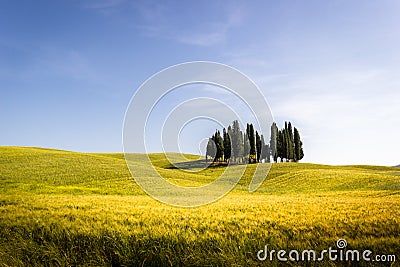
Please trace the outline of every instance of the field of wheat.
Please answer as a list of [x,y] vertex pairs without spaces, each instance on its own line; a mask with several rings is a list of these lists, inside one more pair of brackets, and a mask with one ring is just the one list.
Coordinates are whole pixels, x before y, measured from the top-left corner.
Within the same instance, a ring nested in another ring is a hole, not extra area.
[[[268,245],[270,249],[291,251],[312,249],[319,251],[336,246],[337,239],[345,239],[348,243],[346,249],[371,250],[374,254],[400,256],[400,169],[396,168],[373,166],[332,166],[296,163],[283,163],[273,164],[267,178],[255,193],[248,192],[248,185],[256,165],[250,165],[234,190],[217,202],[196,208],[178,208],[161,203],[146,195],[135,182],[126,166],[123,154],[103,154],[81,153],[38,148],[0,147],[0,266],[224,266],[279,266],[283,263],[276,259],[261,261],[256,254]],[[151,159],[156,168],[173,183],[185,185],[206,184],[222,173],[225,167],[216,167],[196,172],[187,172],[172,168],[163,154],[151,154]],[[315,265],[332,266],[340,265],[349,266],[355,262],[325,259],[321,262],[305,261],[289,261],[284,264],[291,266]],[[356,263],[365,266],[397,266],[398,262],[366,262],[361,260]],[[144,155],[138,155],[135,163],[139,169]],[[190,160],[198,157],[187,155]]]

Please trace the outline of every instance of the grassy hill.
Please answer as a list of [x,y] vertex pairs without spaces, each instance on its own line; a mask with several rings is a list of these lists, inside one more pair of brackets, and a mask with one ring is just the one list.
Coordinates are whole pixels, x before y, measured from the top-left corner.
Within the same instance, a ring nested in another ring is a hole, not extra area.
[[[0,265],[135,265],[153,266],[168,265],[232,265],[247,266],[266,264],[257,260],[256,253],[267,244],[274,249],[311,249],[320,250],[334,247],[337,239],[344,238],[352,249],[372,249],[375,253],[400,255],[400,170],[395,167],[369,166],[335,166],[295,163],[283,163],[273,164],[267,178],[256,193],[248,193],[248,185],[256,165],[249,165],[243,177],[233,191],[216,203],[193,209],[171,207],[149,198],[137,185],[127,169],[123,153],[81,153],[39,148],[13,147],[0,147]],[[156,169],[174,183],[184,185],[199,185],[212,182],[226,167],[209,168],[199,172],[186,172],[172,167],[163,154],[149,154]],[[146,168],[143,161],[147,155],[137,154],[133,164],[137,169]],[[341,264],[348,266],[349,262],[330,262],[326,260],[323,265]],[[197,155],[185,155],[188,159],[197,160]],[[272,264],[280,265],[275,259]]]

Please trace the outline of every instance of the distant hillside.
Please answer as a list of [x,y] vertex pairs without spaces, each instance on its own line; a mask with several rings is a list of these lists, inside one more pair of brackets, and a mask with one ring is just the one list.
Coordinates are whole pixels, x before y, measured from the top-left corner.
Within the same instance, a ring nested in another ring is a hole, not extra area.
[[[10,192],[28,191],[38,193],[63,193],[113,195],[143,195],[144,193],[137,185],[128,170],[122,153],[82,153],[30,147],[0,147],[0,185],[3,190]],[[335,191],[391,190],[400,190],[400,178],[398,168],[390,167],[360,165],[354,166],[335,166],[300,163],[277,163],[272,166],[267,178],[257,192],[262,193],[302,193]],[[163,154],[149,154],[156,169],[165,177],[174,183],[187,186],[197,186],[206,184],[214,180],[224,171],[225,167],[210,168],[199,172],[185,172],[181,170],[172,168],[168,161]],[[247,171],[235,190],[247,192],[249,183],[256,166],[256,164],[247,166]],[[149,168],[143,163],[145,154],[136,154],[137,159],[132,163],[138,168]],[[187,155],[189,159],[195,160],[199,156]]]

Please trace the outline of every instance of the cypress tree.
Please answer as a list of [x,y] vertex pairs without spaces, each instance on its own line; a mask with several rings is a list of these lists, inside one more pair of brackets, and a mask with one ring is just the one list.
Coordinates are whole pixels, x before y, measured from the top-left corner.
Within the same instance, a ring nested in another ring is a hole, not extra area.
[[229,127],[227,133],[224,127],[223,132],[223,136],[224,154],[224,160],[228,162],[231,156],[231,142],[230,137],[228,133],[229,131]]
[[278,134],[277,149],[277,157],[280,158],[280,161],[283,162],[283,159],[286,158],[286,144],[285,131],[283,128],[282,130],[278,130]]
[[224,154],[224,149],[223,140],[219,131],[216,131],[215,138],[215,142],[217,150],[216,155],[216,160],[217,158],[220,162],[223,158]]
[[293,132],[291,122],[288,122],[287,131],[288,144],[288,148],[287,159],[290,160],[294,160],[295,158],[294,147],[294,143]]
[[217,161],[218,147],[217,148],[216,137],[216,133],[214,133],[211,138],[212,138],[213,143],[214,141],[215,149],[215,153],[213,162]]
[[270,146],[271,154],[273,158],[274,161],[277,162],[278,154],[278,127],[277,127],[275,122],[271,125],[271,129]]
[[216,151],[215,141],[214,143],[213,138],[209,138],[207,145],[206,152],[206,163],[208,160],[208,156],[210,156],[214,162],[215,159]]
[[262,160],[266,158],[265,143],[264,137],[261,133],[260,137],[261,147],[261,152],[260,156],[261,160]]
[[250,141],[249,137],[250,129],[249,123],[247,123],[246,128],[246,132],[244,134],[244,155],[243,153],[244,161],[248,160],[246,161],[249,163],[250,163],[250,159],[249,155],[250,149]]
[[300,143],[300,156],[299,160],[303,159],[304,155],[304,151],[302,146],[303,144],[301,140]]
[[[248,162],[250,161],[249,152],[250,148],[250,144],[248,136],[248,129],[246,131],[246,133],[244,133],[243,142],[243,149],[242,153],[243,161],[247,161]],[[248,128],[249,128],[250,127],[246,127]]]
[[238,122],[236,119],[233,123],[231,131],[232,132],[230,136],[231,140],[232,148],[231,152],[232,150],[231,159],[233,156],[233,158],[237,163],[239,159],[243,154],[243,138],[241,130],[240,132],[240,127]]
[[261,159],[262,145],[260,136],[256,130],[256,158],[257,162],[260,162]]
[[238,140],[238,151],[240,156],[239,155],[238,161],[240,157],[241,158],[242,158],[242,156],[245,150],[244,151],[243,136],[243,132],[241,131],[239,131]]
[[283,153],[283,157],[287,162],[288,160],[288,159],[290,147],[288,132],[288,125],[286,121],[285,120],[285,125],[283,131],[282,129],[283,138],[284,148]]
[[233,135],[232,128],[229,124],[228,129],[227,133],[230,141],[229,147],[230,145],[230,149],[229,153],[230,151],[229,157],[230,155],[229,160],[230,161],[233,156],[232,157],[233,153],[233,144],[232,137]]
[[267,144],[265,144],[264,136],[262,134],[260,138],[261,140],[261,160],[266,159],[266,162],[269,162],[270,160],[270,156],[269,145]]
[[267,156],[266,158],[266,162],[269,163],[270,161],[270,148],[268,144],[266,144],[262,147],[265,149],[265,155]]
[[295,126],[294,129],[294,147],[295,157],[295,161],[300,161],[304,156],[303,148],[302,147],[302,143],[299,132]]
[[232,131],[231,139],[232,143],[232,153],[231,158],[232,156],[234,160],[237,160],[238,154],[238,131],[240,130],[239,127],[238,122],[236,119],[234,122],[233,120]]
[[256,156],[256,146],[255,141],[256,143],[255,136],[254,128],[253,124],[250,124],[249,127],[249,131],[248,135],[250,148],[249,155],[249,163],[251,163],[255,162],[257,157]]

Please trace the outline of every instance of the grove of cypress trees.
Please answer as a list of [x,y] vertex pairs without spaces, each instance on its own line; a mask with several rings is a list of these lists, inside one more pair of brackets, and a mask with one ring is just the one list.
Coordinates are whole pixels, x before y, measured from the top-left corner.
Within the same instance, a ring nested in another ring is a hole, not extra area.
[[304,157],[303,144],[300,138],[299,130],[296,127],[292,128],[291,122],[285,122],[284,128],[280,130],[277,126],[275,122],[271,125],[271,137],[268,145],[266,144],[263,135],[254,130],[253,124],[247,124],[245,133],[240,130],[239,123],[236,119],[231,128],[230,124],[228,129],[223,128],[223,136],[218,129],[213,136],[208,140],[206,154],[206,161],[209,156],[214,158],[214,161],[230,161],[238,163],[242,163],[246,162],[250,163],[261,162],[265,159],[267,163],[271,161],[271,155],[275,163],[279,158],[281,162],[285,161],[299,161]]

